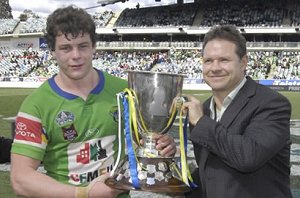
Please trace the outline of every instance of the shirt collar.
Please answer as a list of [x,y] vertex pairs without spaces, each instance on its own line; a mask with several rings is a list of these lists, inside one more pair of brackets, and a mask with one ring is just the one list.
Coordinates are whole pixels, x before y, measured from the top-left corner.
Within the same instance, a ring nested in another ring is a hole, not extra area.
[[224,100],[225,102],[226,98],[230,98],[231,100],[232,101],[235,97],[239,91],[243,86],[246,82],[246,77],[243,78],[243,79],[234,90],[232,90]]
[[[215,106],[214,98],[212,96],[210,103],[210,114],[212,119],[220,120],[224,112],[230,104],[235,97],[239,91],[243,86],[246,82],[246,77],[243,78],[243,79],[234,90],[231,91],[225,98],[223,102],[223,105],[220,111],[218,113]],[[219,115],[214,115],[217,113]]]

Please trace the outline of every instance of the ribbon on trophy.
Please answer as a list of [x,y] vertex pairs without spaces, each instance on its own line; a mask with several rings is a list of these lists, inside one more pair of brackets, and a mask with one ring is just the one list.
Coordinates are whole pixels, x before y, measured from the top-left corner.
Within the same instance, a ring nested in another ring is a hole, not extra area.
[[186,155],[187,157],[187,133],[188,117],[188,113],[186,116],[185,121],[183,127],[182,124],[182,111],[180,111],[179,128],[180,147],[181,163],[181,170],[182,174],[181,174],[183,182],[189,186],[193,188],[199,187],[193,182],[192,176],[191,176],[187,162]]
[[[135,108],[135,103],[134,101],[136,98],[135,92],[127,88],[124,91],[125,94],[123,98],[124,111],[125,123],[125,138],[127,146],[128,154],[128,159],[129,163],[130,173],[132,184],[135,189],[139,189],[140,185],[138,177],[137,166],[139,165],[138,160],[136,156],[133,139],[131,131],[132,131],[132,126],[135,136],[136,139],[139,140],[139,137],[137,123],[137,118]],[[137,142],[139,144],[140,144],[138,140]]]
[[[118,124],[119,122],[118,128],[119,146],[120,148],[122,144],[121,137],[121,112],[120,97],[122,100],[124,111],[124,123],[125,139],[127,146],[130,171],[130,175],[132,180],[132,184],[135,189],[139,189],[140,187],[139,181],[138,179],[137,166],[139,165],[135,152],[133,140],[131,131],[133,126],[135,133],[136,137],[138,137],[136,121],[136,115],[134,109],[134,98],[132,94],[136,93],[132,93],[129,89],[125,89],[124,92],[120,93],[117,94],[118,112]],[[117,168],[120,161],[121,155],[121,149],[119,148],[116,163],[113,168],[109,176],[113,176]]]
[[[137,157],[135,150],[136,146],[133,140],[135,138],[137,144],[140,146],[139,128],[146,132],[149,132],[143,120],[141,113],[138,109],[139,103],[138,99],[134,90],[127,88],[121,93],[117,94],[118,98],[118,106],[120,106],[119,98],[122,98],[124,114],[124,123],[125,139],[127,147],[129,167],[130,171],[130,175],[132,186],[136,189],[141,189],[140,182],[138,176],[138,169],[144,169],[140,164]],[[176,166],[174,169],[177,173],[183,182],[188,186],[193,187],[198,186],[193,182],[187,163],[186,152],[187,154],[187,133],[188,115],[186,116],[184,126],[183,126],[182,122],[183,118],[182,111],[180,111],[179,120],[179,133],[180,147],[181,163],[181,173]],[[170,118],[164,130],[168,128],[172,123],[177,113],[177,111],[181,106],[184,100],[182,98],[177,101],[177,104],[173,106],[171,113]],[[112,175],[119,162],[120,154],[118,152],[118,158],[114,168],[111,174]],[[153,158],[152,153],[143,153],[148,156]],[[119,113],[119,124],[121,121],[121,117]],[[140,124],[138,121],[138,116],[139,116]],[[119,129],[119,138],[121,137]],[[120,107],[118,108],[119,112],[120,112]],[[133,133],[135,137],[133,138]],[[121,144],[119,142],[119,147]]]
[[[191,187],[194,188],[198,187],[197,184],[194,183],[187,163],[187,157],[186,159],[187,153],[187,148],[188,140],[187,136],[188,118],[188,112],[185,119],[184,126],[182,123],[183,117],[182,113],[183,113],[180,109],[179,119],[179,132],[180,150],[180,154],[181,162],[180,160],[181,166],[180,165],[181,170],[181,174],[175,165],[174,167],[173,167],[182,180],[186,185]],[[179,98],[181,99],[177,100],[176,108],[179,109],[181,108],[182,103],[187,99],[184,98]]]

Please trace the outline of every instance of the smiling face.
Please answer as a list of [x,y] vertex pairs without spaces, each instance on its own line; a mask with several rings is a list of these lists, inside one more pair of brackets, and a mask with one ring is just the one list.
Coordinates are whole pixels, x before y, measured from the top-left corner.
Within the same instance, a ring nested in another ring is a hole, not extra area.
[[84,34],[80,34],[76,37],[74,37],[70,34],[67,34],[67,38],[64,34],[59,33],[56,37],[55,47],[52,53],[53,56],[56,60],[60,68],[60,74],[62,78],[66,78],[69,80],[80,80],[85,78],[92,70],[92,58],[95,51],[95,46],[93,46],[90,36],[86,33]]
[[223,39],[213,39],[208,42],[205,47],[203,51],[203,74],[205,82],[212,88],[213,92],[221,94],[226,96],[239,84],[244,77],[247,63],[247,57],[246,55],[240,59],[236,52],[236,47],[234,43]]

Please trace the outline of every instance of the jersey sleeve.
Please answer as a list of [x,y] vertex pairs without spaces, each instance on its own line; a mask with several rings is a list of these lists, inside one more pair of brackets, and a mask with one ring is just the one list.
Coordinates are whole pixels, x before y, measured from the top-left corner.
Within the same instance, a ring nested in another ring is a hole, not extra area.
[[38,160],[42,161],[45,151],[47,144],[47,140],[46,135],[43,129],[41,120],[38,115],[38,108],[32,103],[25,100],[21,107],[16,119],[16,123],[15,136],[11,151],[13,153],[23,155]]

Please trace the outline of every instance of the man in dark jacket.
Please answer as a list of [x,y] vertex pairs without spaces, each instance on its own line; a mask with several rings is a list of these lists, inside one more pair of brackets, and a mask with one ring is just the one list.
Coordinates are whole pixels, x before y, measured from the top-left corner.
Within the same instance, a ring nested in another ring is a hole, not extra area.
[[202,48],[203,58],[203,75],[205,82],[212,88],[212,97],[203,103],[192,96],[188,97],[189,101],[183,104],[183,111],[188,112],[191,129],[190,138],[193,144],[198,169],[192,174],[199,187],[185,197],[211,198],[291,198],[290,181],[290,126],[291,106],[289,101],[281,94],[265,86],[259,84],[245,75],[247,63],[246,40],[234,26],[215,26],[204,37]]

